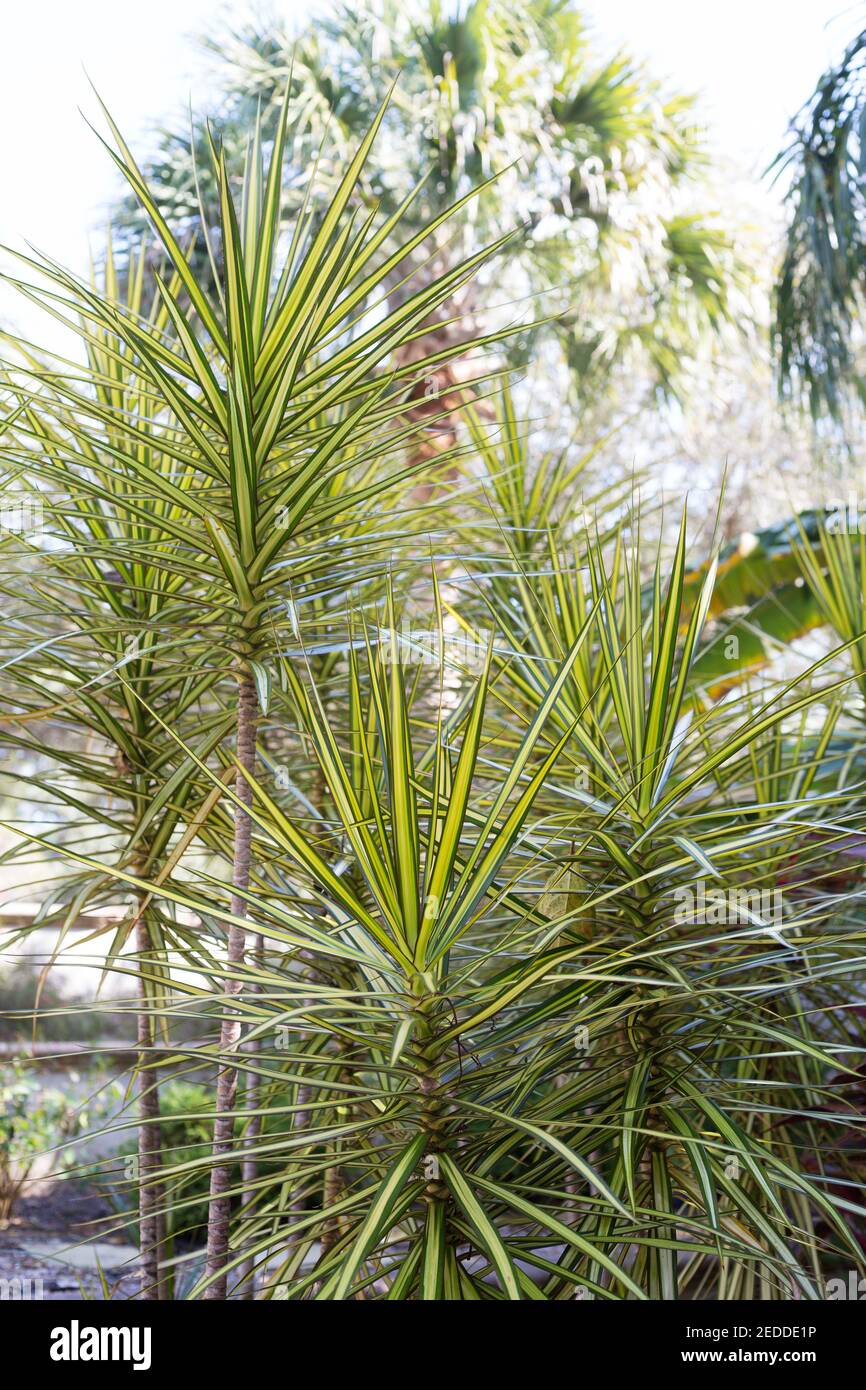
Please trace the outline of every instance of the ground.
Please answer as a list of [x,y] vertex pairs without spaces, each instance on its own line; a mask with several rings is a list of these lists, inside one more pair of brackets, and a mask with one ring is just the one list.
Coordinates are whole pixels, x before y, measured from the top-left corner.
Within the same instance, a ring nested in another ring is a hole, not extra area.
[[123,1301],[138,1292],[137,1251],[117,1228],[117,1219],[107,1203],[88,1184],[63,1178],[40,1182],[38,1189],[20,1200],[9,1224],[0,1228],[0,1299],[22,1297],[67,1300],[100,1299],[104,1298],[100,1268],[110,1297]]

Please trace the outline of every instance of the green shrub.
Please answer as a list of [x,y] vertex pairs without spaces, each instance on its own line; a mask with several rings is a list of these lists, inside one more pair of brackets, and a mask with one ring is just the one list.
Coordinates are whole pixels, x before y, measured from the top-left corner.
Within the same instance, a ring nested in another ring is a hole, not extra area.
[[19,1064],[11,1064],[0,1081],[0,1224],[7,1223],[40,1157],[46,1157],[48,1171],[54,1171],[68,1161],[67,1156],[52,1152],[80,1131],[86,1120],[84,1113],[74,1108],[60,1089],[41,1087],[35,1079],[27,1077]]

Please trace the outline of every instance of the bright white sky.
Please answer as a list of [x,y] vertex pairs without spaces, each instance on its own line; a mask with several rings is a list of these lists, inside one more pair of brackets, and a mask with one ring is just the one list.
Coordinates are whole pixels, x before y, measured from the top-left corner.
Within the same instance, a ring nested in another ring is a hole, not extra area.
[[615,45],[624,44],[647,61],[653,72],[679,90],[697,93],[719,151],[760,174],[780,147],[789,121],[813,90],[818,78],[866,22],[866,3],[852,3],[848,0],[652,0],[587,0],[587,11],[593,16],[598,32]]
[[[0,243],[23,249],[25,239],[77,271],[86,268],[89,230],[98,229],[120,178],[79,111],[79,107],[98,125],[98,109],[84,73],[85,67],[133,147],[140,149],[150,127],[182,110],[191,96],[194,105],[204,105],[203,66],[190,37],[217,26],[220,12],[238,20],[247,13],[242,0],[218,10],[211,0],[147,0],[143,6],[127,0],[25,0],[5,6],[0,53]],[[727,0],[721,5],[702,0],[585,0],[605,50],[625,44],[677,88],[699,92],[718,150],[757,172],[779,146],[787,123],[829,60],[839,53],[866,15],[866,5],[836,0]],[[19,308],[5,287],[0,292],[0,318],[15,321],[33,332],[33,313]],[[324,7],[321,0],[274,0],[276,9],[292,15]]]

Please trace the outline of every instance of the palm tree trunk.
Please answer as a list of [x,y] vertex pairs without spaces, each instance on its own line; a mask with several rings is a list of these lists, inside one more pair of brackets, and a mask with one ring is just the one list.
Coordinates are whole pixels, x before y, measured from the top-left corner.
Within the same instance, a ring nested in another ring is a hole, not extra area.
[[[207,1300],[224,1300],[227,1295],[227,1277],[224,1271],[229,1241],[231,1156],[234,1132],[234,1114],[237,1086],[237,1067],[225,1059],[237,1048],[241,1027],[238,1015],[228,1008],[221,1024],[219,1049],[222,1061],[218,1075],[208,1225],[206,1276],[215,1276],[204,1295]],[[245,670],[239,681],[236,747],[239,769],[236,779],[236,794],[244,807],[252,807],[252,790],[240,767],[251,773],[255,771],[255,747],[258,718],[258,701],[253,677]],[[231,911],[233,916],[246,917],[247,905],[243,895],[249,884],[252,824],[248,813],[236,807],[234,834]],[[228,937],[227,962],[230,971],[243,963],[246,933],[242,927],[231,925]],[[228,978],[225,992],[230,998],[240,992],[242,984],[240,978]]]
[[[427,501],[445,481],[457,473],[454,463],[444,473],[435,471],[438,458],[456,446],[460,421],[467,404],[474,403],[479,414],[488,418],[491,409],[485,401],[476,402],[472,379],[475,369],[465,354],[465,345],[478,333],[476,288],[470,284],[464,287],[458,297],[449,297],[431,313],[420,336],[397,348],[394,361],[401,367],[408,367],[430,355],[452,349],[452,357],[440,361],[411,386],[402,422],[416,425],[417,431],[409,445],[410,464],[420,472],[415,494],[419,501]],[[443,242],[434,258],[428,258],[409,276],[402,270],[389,295],[389,306],[398,307],[420,288],[425,288],[451,268],[449,248]],[[424,476],[429,468],[432,476]]]

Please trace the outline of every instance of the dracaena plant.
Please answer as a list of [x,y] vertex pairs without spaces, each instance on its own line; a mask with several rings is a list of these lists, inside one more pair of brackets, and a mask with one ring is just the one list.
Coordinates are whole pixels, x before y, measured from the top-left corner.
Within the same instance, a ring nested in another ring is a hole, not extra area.
[[[721,549],[709,612],[711,624],[707,639],[695,658],[693,677],[713,699],[740,685],[750,674],[767,667],[816,628],[830,627],[846,645],[847,655],[862,693],[864,665],[862,644],[853,640],[864,631],[863,544],[862,520],[851,502],[819,510],[804,511],[753,533],[746,533]],[[696,566],[684,579],[689,608],[696,601],[707,574],[708,562]]]
[[[96,506],[115,495],[121,477],[128,518],[144,522],[157,499],[164,549],[156,566],[170,593],[187,597],[234,666],[238,801],[230,856],[235,893],[228,939],[229,996],[236,993],[245,944],[246,891],[250,880],[249,785],[244,775],[254,769],[260,712],[270,697],[268,654],[275,609],[308,574],[310,542],[322,551],[336,540],[335,524],[406,478],[417,424],[407,411],[407,395],[444,355],[436,350],[394,367],[395,353],[423,334],[429,318],[505,240],[452,266],[391,306],[383,288],[409,256],[440,229],[452,211],[446,209],[401,241],[402,208],[385,218],[350,210],[352,196],[388,106],[383,103],[320,219],[302,207],[289,240],[280,237],[283,171],[289,103],[285,100],[266,167],[259,126],[253,129],[238,207],[222,151],[210,146],[220,205],[220,262],[206,291],[197,281],[194,265],[166,224],[126,144],[106,112],[117,149],[110,152],[148,217],[165,254],[165,274],[156,273],[159,311],[142,316],[138,300],[120,304],[114,283],[88,287],[49,262],[26,262],[49,280],[41,300],[78,331],[91,350],[85,374],[25,362],[20,371],[31,382],[26,446],[39,457],[43,477],[82,465]],[[214,1145],[217,1156],[227,1152],[237,1073],[230,1056],[238,1039],[238,1015],[231,1010],[223,1021]],[[211,1274],[224,1264],[228,1219],[226,1162],[213,1166],[209,1256]],[[98,539],[99,555],[135,589],[139,577],[130,570],[130,544],[148,552],[148,538],[104,528]],[[40,395],[47,387],[60,440],[39,422]],[[122,376],[132,363],[134,380],[132,404]],[[210,1284],[210,1298],[225,1294],[219,1276]]]
[[[36,359],[21,344],[8,374],[3,469],[35,479],[49,518],[48,539],[30,546],[3,542],[5,742],[51,769],[54,801],[70,818],[58,834],[15,833],[71,865],[66,895],[48,901],[45,918],[64,927],[86,905],[134,898],[103,965],[125,971],[124,939],[135,927],[141,1039],[144,1289],[159,1293],[160,1219],[181,1230],[195,1177],[210,1180],[207,1256],[193,1295],[332,1300],[817,1297],[836,1264],[863,1265],[862,1150],[852,1117],[861,1101],[862,844],[861,731],[846,709],[861,644],[857,557],[822,557],[819,572],[844,645],[791,678],[715,702],[700,667],[702,632],[732,571],[713,556],[689,571],[685,516],[672,554],[646,551],[640,528],[608,490],[590,499],[599,521],[576,514],[583,459],[548,455],[537,466],[506,392],[493,436],[476,408],[467,425],[491,517],[480,553],[466,543],[478,514],[418,494],[415,394],[441,353],[421,351],[433,315],[452,300],[481,257],[393,292],[394,276],[443,227],[447,212],[403,237],[401,215],[355,208],[381,109],[324,211],[301,211],[287,239],[280,234],[286,106],[267,163],[254,128],[238,205],[222,151],[210,147],[222,224],[204,289],[116,130],[117,162],[164,246],[152,294],[146,257],[91,286],[44,262],[48,290],[21,286],[80,331],[87,365]],[[158,1027],[204,1000],[218,1031],[203,1052],[217,1067],[213,1152],[188,1161],[160,1151],[148,1049]],[[420,532],[452,520],[459,543],[422,579]],[[432,643],[419,645],[400,617],[408,596],[429,613]],[[463,670],[455,628],[482,654],[478,670]],[[14,593],[25,565],[34,579],[24,599]]]
[[[826,658],[786,686],[709,710],[687,694],[700,617],[686,615],[684,529],[665,584],[659,559],[649,569],[649,607],[635,576],[636,556],[592,550],[579,622],[555,656],[530,661],[503,630],[495,632],[480,675],[452,684],[444,631],[439,695],[403,667],[393,613],[378,646],[362,627],[348,654],[344,710],[326,711],[310,678],[289,663],[284,684],[329,792],[330,814],[311,836],[307,813],[281,804],[250,774],[252,818],[266,867],[247,896],[267,946],[239,1001],[261,1048],[252,1062],[261,1082],[257,1181],[238,1187],[227,1277],[247,1279],[251,1258],[264,1296],[297,1299],[818,1297],[834,1267],[862,1263],[862,1158],[849,1108],[860,1093],[861,1022],[838,1009],[859,959],[863,801],[848,777],[857,742],[837,732],[849,676],[821,681]],[[576,758],[592,763],[587,791],[574,795]]]
[[[522,826],[560,746],[545,737],[547,715],[579,643],[538,708],[506,773],[486,778],[479,764],[490,660],[470,692],[460,752],[451,747],[447,712],[440,702],[436,716],[437,736],[416,762],[409,701],[393,621],[389,648],[369,650],[366,682],[353,649],[349,652],[350,752],[346,757],[317,697],[288,665],[286,682],[327,786],[337,830],[319,848],[254,780],[253,820],[270,842],[269,873],[253,900],[266,917],[270,900],[292,896],[299,932],[306,940],[302,966],[275,953],[260,964],[259,992],[243,1001],[259,1018],[256,1031],[266,1035],[302,1017],[300,1057],[288,1061],[312,1098],[274,1104],[275,1072],[258,1052],[270,1121],[285,1116],[291,1127],[285,1135],[270,1133],[257,1146],[266,1170],[253,1188],[243,1187],[247,1205],[229,1268],[242,1268],[249,1252],[293,1263],[297,1256],[293,1225],[310,1228],[303,1247],[320,1238],[322,1256],[314,1275],[298,1277],[298,1293],[315,1285],[323,1297],[342,1297],[368,1281],[362,1266],[394,1204],[422,1198],[425,1281],[441,1291],[443,1277],[457,1277],[444,1242],[444,1216],[449,1194],[464,1191],[458,1156],[447,1152],[450,1103],[442,1092],[461,1049],[449,998],[454,957],[479,914],[495,913],[501,896],[518,922],[528,908],[501,883],[516,870]],[[274,1230],[274,1193],[290,1191],[293,1201],[277,1203],[293,1212],[319,1176],[320,1226],[303,1217]],[[370,1148],[370,1116],[381,1102],[382,1153]],[[473,1201],[464,1195],[462,1220],[486,1226]],[[336,1005],[336,1016],[316,1018],[316,1002]],[[414,1171],[423,1153],[430,1177],[419,1185]],[[544,750],[530,777],[524,775],[538,746]],[[291,1156],[302,1145],[297,1176]],[[486,783],[490,804],[476,800]],[[352,1119],[334,1125],[334,1111]],[[420,1245],[406,1268],[414,1270]],[[336,846],[344,863],[335,870]]]
[[[574,438],[567,438],[553,447],[538,447],[537,435],[547,427],[519,417],[512,383],[505,381],[494,404],[487,402],[466,409],[468,430],[480,468],[480,495],[473,513],[462,519],[461,531],[473,541],[473,581],[480,576],[479,537],[490,552],[490,576],[482,592],[490,592],[490,602],[507,608],[518,574],[529,583],[549,556],[551,544],[571,544],[580,555],[588,530],[594,523],[604,537],[615,529],[616,520],[626,514],[630,487],[629,480],[617,476],[602,483],[592,467],[614,434],[601,436],[590,448],[578,448]],[[512,558],[513,566],[501,568],[503,552]],[[497,583],[497,572],[501,570],[501,583]]]
[[[259,1051],[237,1055],[239,1069],[258,1080],[257,1114],[232,1106],[232,1157],[252,1157],[257,1169],[234,1184],[230,1243],[220,1269],[205,1271],[195,1292],[203,1296],[220,1278],[238,1292],[256,1278],[263,1297],[337,1299],[817,1297],[834,1267],[860,1263],[862,1159],[849,1109],[860,1093],[861,1023],[842,1005],[859,963],[862,807],[850,770],[860,753],[850,730],[838,735],[848,676],[820,683],[825,660],[787,685],[714,708],[692,698],[688,679],[711,578],[696,611],[685,596],[685,529],[670,564],[643,567],[625,545],[588,545],[584,565],[567,564],[547,588],[515,583],[510,627],[495,629],[480,673],[469,680],[449,666],[447,633],[439,632],[439,680],[405,670],[393,600],[380,628],[353,621],[340,657],[347,696],[320,691],[304,658],[281,661],[274,693],[318,768],[329,814],[315,817],[296,793],[280,799],[247,770],[248,803],[190,748],[182,750],[218,795],[249,811],[257,851],[239,915],[224,883],[200,873],[154,885],[154,898],[196,912],[200,927],[180,953],[212,986],[217,1006],[236,1009]],[[218,924],[243,927],[251,913],[264,947],[227,991]],[[168,1205],[184,1216],[183,1180],[222,1161],[220,1155],[163,1168]],[[217,801],[205,814],[202,834],[230,855],[234,828]],[[590,767],[584,789],[575,794],[576,764]],[[434,584],[430,601],[442,619],[447,612]],[[553,647],[534,646],[543,624]]]
[[[163,737],[154,709],[180,730],[195,730],[200,749],[214,748],[233,725],[233,716],[214,695],[223,671],[213,657],[201,591],[190,595],[190,574],[174,547],[185,514],[171,498],[142,495],[141,479],[112,423],[117,416],[138,436],[140,456],[167,477],[173,465],[171,457],[146,439],[156,406],[127,347],[107,325],[93,324],[86,340],[88,379],[92,387],[91,418],[70,420],[64,389],[67,365],[16,344],[17,360],[9,378],[18,409],[3,452],[6,469],[31,486],[25,501],[39,524],[31,535],[4,537],[2,585],[5,600],[2,739],[19,788],[51,808],[59,827],[47,840],[20,826],[24,853],[45,853],[59,839],[100,863],[70,863],[66,876],[50,878],[32,928],[56,927],[54,963],[79,915],[133,897],[130,912],[119,924],[109,917],[93,940],[107,939],[105,963],[115,967],[130,940],[138,962],[139,1120],[139,1216],[142,1298],[166,1297],[160,1185],[153,1175],[160,1165],[159,1095],[152,1051],[170,977],[169,954],[176,924],[164,915],[145,884],[166,875],[192,837],[183,820],[210,789],[198,790],[194,765]],[[142,315],[144,254],[131,266],[125,307],[132,317]],[[145,322],[158,334],[169,324],[166,308],[154,300]],[[101,290],[108,299],[116,297],[117,285],[110,245]],[[126,885],[105,874],[104,864],[118,865],[129,877]]]
[[817,537],[813,542],[803,527],[793,549],[805,584],[822,620],[831,627],[848,648],[848,658],[857,681],[861,699],[866,699],[866,641],[863,636],[866,631],[866,535],[857,525],[848,529],[819,522]]
[[[614,1167],[606,1169],[612,1190],[632,1202],[632,1272],[652,1296],[676,1297],[677,1281],[723,1296],[779,1296],[789,1280],[819,1297],[822,1255],[855,1248],[846,1199],[828,1175],[851,1182],[847,1155],[838,1163],[830,1139],[845,1098],[845,1031],[835,1018],[834,974],[856,953],[856,903],[827,889],[859,882],[856,848],[863,828],[859,797],[844,787],[851,734],[828,761],[848,677],[817,690],[811,683],[824,663],[763,700],[696,714],[689,697],[689,672],[712,582],[691,614],[684,604],[685,552],[683,531],[665,594],[658,562],[650,577],[648,608],[634,561],[615,553],[612,572],[598,553],[590,553],[586,593],[578,568],[551,569],[546,609],[537,604],[508,630],[497,691],[503,711],[497,743],[507,747],[515,709],[535,694],[564,651],[594,600],[598,609],[594,642],[584,642],[549,715],[566,740],[534,808],[547,813],[540,864],[556,845],[550,877],[539,876],[540,909],[553,916],[544,941],[557,947],[547,978],[563,985],[533,1018],[548,1020],[577,1003],[584,1004],[570,1019],[597,1036],[588,1076],[563,1075],[562,1113],[597,1115],[582,1131]],[[817,1157],[803,1161],[799,1082],[780,1056],[763,1055],[767,1038],[815,1060],[837,1103],[823,1103]],[[773,1129],[756,1143],[760,1109],[743,1095],[744,1077],[779,1095]],[[720,1231],[735,1232],[772,1255],[766,1266],[752,1266],[742,1247],[717,1245]],[[595,1227],[610,1242],[629,1241],[613,1213]],[[701,1126],[712,1120],[719,1152],[699,1152]],[[731,1084],[729,1055],[746,1055]],[[671,1244],[672,1225],[696,1224]],[[760,1005],[765,970],[773,1003]],[[811,997],[811,1013],[803,1019],[800,990]],[[582,764],[587,776],[576,793],[574,771]],[[795,870],[804,834],[811,847]],[[703,1259],[715,1241],[720,1262]],[[568,935],[581,938],[577,961]],[[801,1243],[800,1220],[814,1233]],[[813,950],[823,961],[813,976]],[[860,1084],[852,1067],[847,1085]]]

